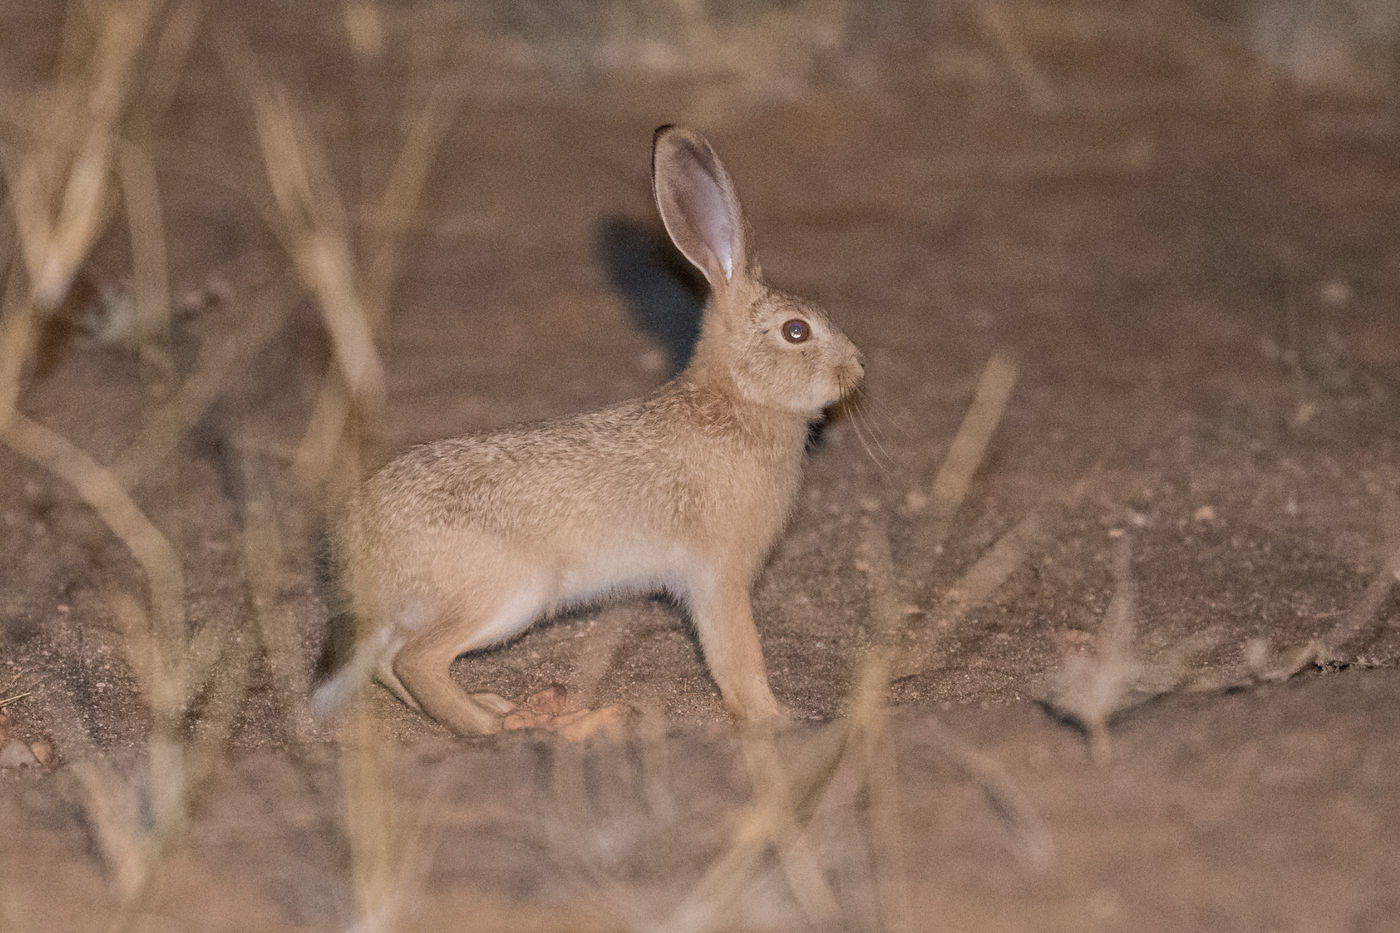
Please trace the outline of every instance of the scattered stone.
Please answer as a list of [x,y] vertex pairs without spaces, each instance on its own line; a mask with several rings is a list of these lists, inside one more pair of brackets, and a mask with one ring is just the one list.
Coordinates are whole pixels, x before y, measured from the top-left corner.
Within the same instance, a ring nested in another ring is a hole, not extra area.
[[1200,522],[1212,522],[1216,520],[1216,513],[1212,505],[1203,505],[1197,509],[1193,515],[1193,520]]
[[29,748],[38,763],[44,766],[48,766],[52,764],[54,759],[54,747],[51,742],[41,740],[30,744]]
[[633,714],[629,707],[615,704],[593,710],[581,710],[561,716],[556,720],[554,731],[568,741],[582,741],[596,737],[605,737],[616,740],[622,737]]
[[40,762],[36,757],[28,744],[18,739],[11,738],[0,749],[0,769],[9,769],[23,767],[38,766]]
[[1343,307],[1351,302],[1353,295],[1353,290],[1349,284],[1340,280],[1331,280],[1324,283],[1319,290],[1319,298],[1327,305],[1334,308]]
[[565,712],[567,705],[567,689],[563,684],[554,683],[528,697],[522,705],[524,709],[540,714],[557,716]]
[[562,684],[555,683],[529,697],[503,719],[502,728],[506,731],[533,729],[554,733],[569,741],[582,741],[598,736],[621,737],[634,712],[629,708],[621,705],[612,705],[596,709],[568,709],[567,690]]

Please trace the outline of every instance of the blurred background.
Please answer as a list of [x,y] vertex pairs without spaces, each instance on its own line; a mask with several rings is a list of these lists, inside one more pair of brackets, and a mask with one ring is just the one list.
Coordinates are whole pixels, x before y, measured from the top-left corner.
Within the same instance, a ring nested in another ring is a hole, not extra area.
[[[1400,335],[1400,5],[1384,0],[1193,2],[544,0],[195,3],[190,0],[0,3],[0,839],[0,929],[1390,930],[1399,908],[1399,741]],[[325,576],[324,528],[360,474],[412,442],[596,408],[652,391],[686,364],[706,296],[656,221],[648,179],[652,130],[668,122],[705,132],[735,179],[769,279],[822,305],[867,355],[868,389],[814,435],[803,493],[753,595],[771,681],[796,723],[779,737],[735,733],[682,616],[663,598],[624,600],[546,620],[513,644],[458,661],[456,679],[519,704],[517,730],[460,741],[371,685],[341,720],[316,719],[306,703],[335,602]]]

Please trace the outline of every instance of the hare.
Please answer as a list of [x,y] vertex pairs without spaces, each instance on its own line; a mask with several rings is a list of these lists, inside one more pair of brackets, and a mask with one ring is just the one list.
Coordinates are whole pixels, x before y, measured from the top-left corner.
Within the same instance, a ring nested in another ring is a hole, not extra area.
[[864,371],[861,353],[816,307],[766,285],[750,248],[750,235],[729,176],[706,139],[691,130],[663,125],[653,136],[653,198],[672,241],[707,279],[712,291],[692,360],[681,374],[649,396],[603,410],[432,442],[410,449],[372,474],[354,491],[332,533],[338,572],[360,633],[352,661],[317,691],[318,706],[334,706],[370,672],[404,702],[461,735],[497,731],[510,704],[491,693],[467,694],[448,674],[457,656],[509,640],[543,616],[611,594],[668,591],[689,610],[708,667],[730,712],[741,721],[770,720],[783,714],[768,684],[750,601],[751,588],[796,499],[810,423],[859,384]]

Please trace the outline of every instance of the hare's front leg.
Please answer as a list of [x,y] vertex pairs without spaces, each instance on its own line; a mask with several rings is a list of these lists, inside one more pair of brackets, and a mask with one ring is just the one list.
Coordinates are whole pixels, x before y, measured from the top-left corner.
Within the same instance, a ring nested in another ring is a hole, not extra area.
[[771,692],[753,616],[748,581],[737,575],[715,575],[698,572],[688,587],[687,600],[708,666],[729,711],[741,721],[779,720],[785,713]]
[[522,591],[507,599],[492,615],[473,615],[468,612],[451,613],[439,617],[411,636],[393,659],[392,670],[400,685],[428,716],[460,735],[492,733],[500,730],[503,717],[512,710],[511,704],[492,693],[466,693],[450,676],[450,665],[460,655],[511,636],[527,627],[543,609],[532,595]]

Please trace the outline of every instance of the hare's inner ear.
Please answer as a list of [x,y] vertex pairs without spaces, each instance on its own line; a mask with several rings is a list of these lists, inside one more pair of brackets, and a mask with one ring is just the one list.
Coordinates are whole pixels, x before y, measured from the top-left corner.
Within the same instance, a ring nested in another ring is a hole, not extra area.
[[699,133],[673,126],[663,126],[655,132],[653,154],[653,186],[655,199],[664,224],[675,245],[705,275],[711,286],[717,288],[732,281],[735,275],[747,273],[743,218],[731,181],[709,143]]

